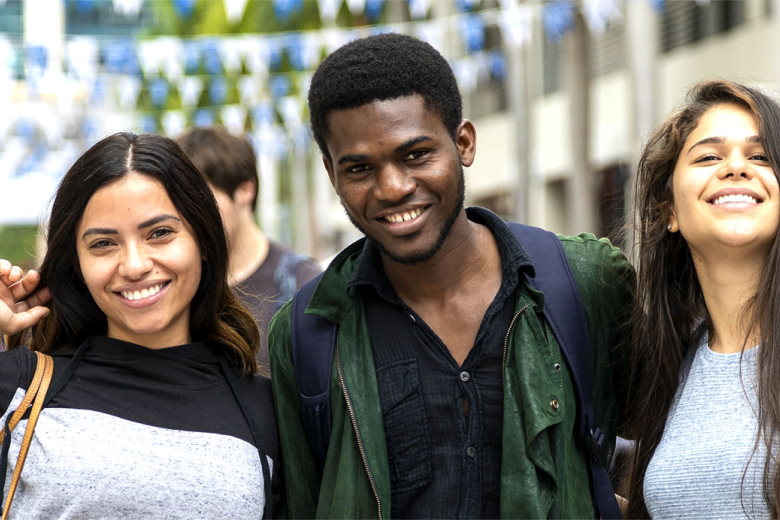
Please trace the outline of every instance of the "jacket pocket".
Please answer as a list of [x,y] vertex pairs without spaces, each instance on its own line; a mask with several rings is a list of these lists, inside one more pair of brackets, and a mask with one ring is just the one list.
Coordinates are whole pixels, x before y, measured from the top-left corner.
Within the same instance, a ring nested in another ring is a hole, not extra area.
[[420,386],[416,359],[396,362],[377,370],[387,445],[391,484],[393,492],[406,492],[423,486],[431,482],[430,439],[422,393]]

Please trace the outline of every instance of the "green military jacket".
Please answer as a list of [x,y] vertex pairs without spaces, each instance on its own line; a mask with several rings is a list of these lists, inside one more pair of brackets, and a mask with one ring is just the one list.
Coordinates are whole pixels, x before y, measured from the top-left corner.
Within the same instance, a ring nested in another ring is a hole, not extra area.
[[[389,518],[391,513],[391,490],[383,420],[369,333],[362,304],[347,291],[347,283],[356,265],[364,243],[362,239],[341,252],[326,270],[307,309],[338,324],[338,335],[331,380],[332,430],[323,476],[310,449],[300,419],[298,396],[290,350],[290,302],[281,308],[270,325],[269,339],[272,379],[284,473],[285,495],[281,515],[293,518]],[[584,518],[593,516],[585,455],[575,437],[575,396],[572,381],[559,347],[541,313],[544,295],[524,285],[515,304],[516,313],[505,340],[503,433],[501,475],[501,516],[507,518]],[[587,312],[593,356],[594,405],[597,419],[612,443],[620,413],[619,402],[623,361],[625,313],[633,295],[633,270],[623,254],[606,240],[587,234],[561,238]]]

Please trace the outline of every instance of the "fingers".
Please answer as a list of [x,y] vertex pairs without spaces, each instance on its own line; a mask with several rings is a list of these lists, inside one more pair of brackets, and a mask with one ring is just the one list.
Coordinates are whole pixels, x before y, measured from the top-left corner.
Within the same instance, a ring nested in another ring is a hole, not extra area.
[[49,309],[44,306],[51,298],[51,294],[48,288],[37,290],[40,283],[40,274],[33,270],[29,270],[26,274],[20,267],[12,265],[8,260],[0,259],[0,332],[7,334],[14,334],[34,325],[50,313]]
[[14,305],[14,312],[17,313],[28,311],[36,307],[44,306],[51,298],[51,294],[48,288],[44,288],[25,300],[18,301]]
[[38,272],[31,269],[22,277],[10,287],[14,300],[19,301],[25,298],[33,292],[37,287],[40,281],[40,276]]
[[13,265],[8,261],[4,259],[0,259],[0,280],[7,285],[11,285],[19,281],[22,277],[23,272],[21,268]]
[[[12,265],[9,261],[0,258],[0,281],[10,289],[14,302],[20,302],[34,292],[40,282],[40,274],[31,268],[26,274],[19,266]],[[39,305],[48,301],[48,296],[44,299],[38,302],[34,301],[29,302],[30,306]]]
[[27,328],[31,327],[48,315],[50,311],[47,307],[37,306],[25,311],[16,313],[9,317],[8,321],[2,324],[0,332],[9,335],[15,334]]
[[31,297],[27,299],[27,302],[31,307],[44,305],[51,300],[51,294],[48,288],[44,288],[35,293]]

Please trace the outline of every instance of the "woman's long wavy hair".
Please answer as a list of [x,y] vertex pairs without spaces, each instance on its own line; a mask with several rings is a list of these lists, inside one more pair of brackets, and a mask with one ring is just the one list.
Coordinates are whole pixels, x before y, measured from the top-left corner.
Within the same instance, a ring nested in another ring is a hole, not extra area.
[[[80,345],[89,336],[103,334],[107,331],[107,317],[96,304],[83,281],[76,248],[76,231],[87,204],[95,192],[133,172],[149,176],[162,184],[173,204],[193,231],[203,260],[201,280],[190,306],[190,332],[194,340],[208,340],[226,350],[245,375],[258,371],[255,355],[260,343],[256,324],[251,315],[238,301],[227,282],[228,260],[228,246],[218,207],[211,190],[200,173],[173,140],[161,136],[118,133],[101,140],[79,157],[62,179],[53,202],[47,234],[47,250],[40,269],[41,285],[51,290],[50,314],[33,328],[29,344],[32,349],[46,352],[68,346]],[[10,347],[19,346],[23,334],[17,334],[10,342]]]
[[[640,157],[635,188],[635,221],[628,224],[636,251],[637,291],[632,314],[633,346],[627,394],[627,436],[638,442],[626,490],[629,505],[628,518],[649,517],[643,497],[643,483],[646,470],[663,434],[666,418],[678,386],[682,362],[704,326],[713,338],[712,325],[688,246],[681,234],[667,232],[673,201],[672,176],[684,143],[705,112],[721,104],[735,104],[748,110],[754,117],[770,164],[777,177],[780,170],[780,106],[768,96],[752,88],[726,81],[711,81],[695,85],[688,94],[686,103],[653,132]],[[763,493],[772,516],[777,518],[780,501],[780,476],[770,463],[773,458],[772,448],[780,429],[780,386],[777,381],[780,369],[780,242],[776,229],[775,238],[760,276],[757,291],[745,308],[744,323],[748,324],[745,342],[752,331],[760,331],[761,345],[757,361],[759,441],[768,447],[764,463]]]

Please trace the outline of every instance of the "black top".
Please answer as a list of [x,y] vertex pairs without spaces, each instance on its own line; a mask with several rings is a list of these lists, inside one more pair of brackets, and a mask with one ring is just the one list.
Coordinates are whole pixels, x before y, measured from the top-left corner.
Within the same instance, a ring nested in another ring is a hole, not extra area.
[[377,246],[368,240],[350,284],[362,290],[375,361],[390,464],[392,517],[469,518],[498,518],[500,511],[501,443],[503,408],[502,366],[505,335],[513,316],[520,271],[530,263],[514,236],[501,219],[478,208],[469,208],[468,219],[486,225],[494,234],[502,261],[502,285],[483,317],[473,348],[460,368],[445,345],[424,321],[397,296],[384,272]]
[[[42,411],[22,476],[22,484],[14,499],[12,516],[23,518],[95,518],[99,517],[146,518],[198,518],[211,517],[259,518],[263,511],[265,482],[259,451],[269,460],[273,483],[279,479],[278,444],[269,379],[258,376],[240,377],[236,369],[220,361],[222,349],[206,343],[195,343],[157,350],[103,337],[92,337],[81,347],[53,352],[55,370],[48,402]],[[0,418],[3,422],[18,405],[35,369],[35,355],[25,348],[0,353]],[[26,421],[22,421],[13,432],[9,460],[0,462],[0,472],[10,475]],[[252,434],[249,417],[256,431]]]

